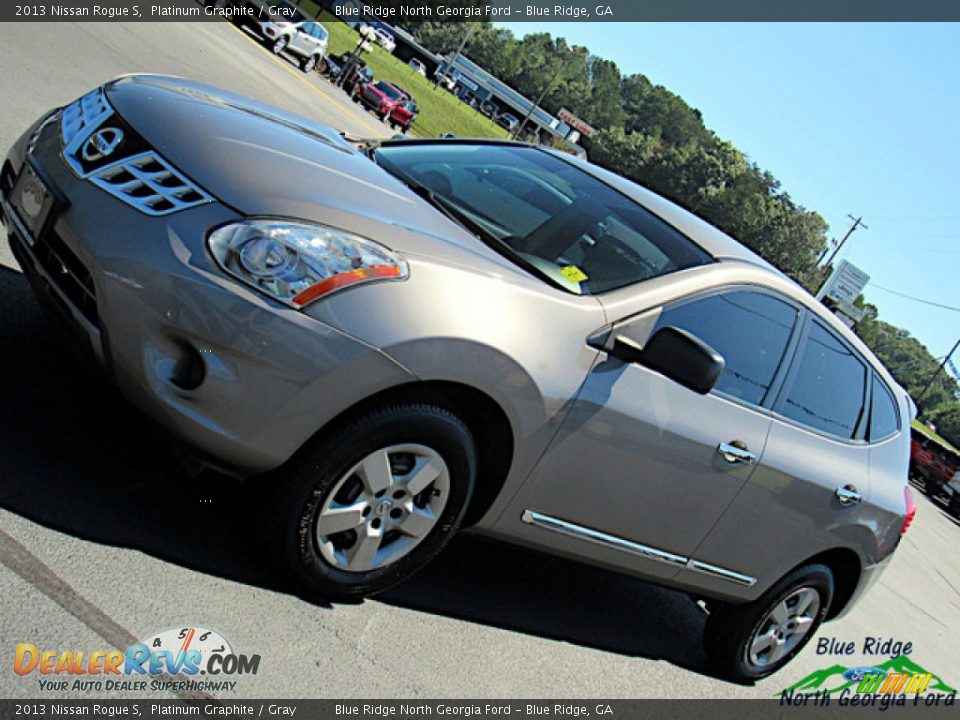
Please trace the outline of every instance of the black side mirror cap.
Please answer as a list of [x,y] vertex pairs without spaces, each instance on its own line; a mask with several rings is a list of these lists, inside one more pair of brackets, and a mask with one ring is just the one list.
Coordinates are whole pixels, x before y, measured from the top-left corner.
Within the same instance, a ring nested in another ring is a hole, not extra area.
[[709,345],[687,331],[671,326],[666,326],[657,331],[642,348],[634,341],[622,335],[616,335],[610,354],[624,362],[639,364],[663,375],[700,394],[706,394],[713,388],[724,368],[725,362],[723,357]]

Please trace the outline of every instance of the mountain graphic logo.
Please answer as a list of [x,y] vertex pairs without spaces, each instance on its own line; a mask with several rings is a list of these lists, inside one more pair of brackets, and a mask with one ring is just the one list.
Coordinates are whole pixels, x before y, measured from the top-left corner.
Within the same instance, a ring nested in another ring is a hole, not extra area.
[[[869,668],[874,673],[851,673],[850,670],[864,670],[868,668],[848,668],[838,664],[812,673],[776,695],[787,693],[821,692],[829,695],[849,689],[855,692],[883,693],[892,691],[884,688],[892,687],[896,688],[893,692],[911,692],[911,679],[917,678],[922,684],[922,690],[929,692],[953,693],[957,691],[938,676],[926,670],[902,654],[885,662],[874,665]],[[923,683],[928,674],[930,679]],[[866,689],[860,690],[866,684]]]

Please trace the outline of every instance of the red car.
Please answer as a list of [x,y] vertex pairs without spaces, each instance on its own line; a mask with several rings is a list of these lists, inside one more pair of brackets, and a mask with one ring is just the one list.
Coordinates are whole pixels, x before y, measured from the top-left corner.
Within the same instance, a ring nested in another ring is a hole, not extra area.
[[929,495],[935,496],[941,494],[942,488],[951,481],[960,467],[960,458],[938,443],[912,428],[911,433],[911,450],[910,473],[911,477],[922,484],[925,492]]
[[359,86],[355,88],[352,94],[352,98],[373,110],[381,119],[386,121],[395,107],[408,97],[403,91],[391,84],[381,80],[375,80]]
[[418,112],[416,104],[412,97],[408,97],[394,106],[389,115],[389,123],[392,128],[398,127],[404,132],[408,132]]

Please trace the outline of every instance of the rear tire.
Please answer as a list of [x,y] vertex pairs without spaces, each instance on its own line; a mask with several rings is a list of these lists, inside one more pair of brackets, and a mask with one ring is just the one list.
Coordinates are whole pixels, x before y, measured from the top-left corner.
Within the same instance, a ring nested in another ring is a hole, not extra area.
[[462,420],[446,409],[424,403],[406,402],[377,409],[313,440],[285,466],[265,479],[264,491],[269,494],[266,545],[307,594],[330,599],[352,599],[370,596],[406,579],[436,556],[459,527],[472,495],[477,464],[474,438]]
[[288,44],[288,40],[285,36],[281,36],[274,41],[271,46],[271,51],[276,55],[281,55],[286,48]]
[[833,572],[823,564],[811,564],[795,570],[779,581],[758,599],[746,604],[722,604],[708,616],[703,643],[711,664],[719,675],[739,683],[748,684],[773,674],[792,660],[815,634],[827,613],[834,594]]

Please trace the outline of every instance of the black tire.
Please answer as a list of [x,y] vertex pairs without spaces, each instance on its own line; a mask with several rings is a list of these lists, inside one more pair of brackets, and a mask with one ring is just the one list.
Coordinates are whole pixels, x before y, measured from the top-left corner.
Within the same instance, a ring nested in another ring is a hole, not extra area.
[[276,55],[280,55],[285,50],[287,46],[289,41],[285,36],[281,36],[274,41],[271,45],[271,51]]
[[950,499],[948,507],[948,514],[954,518],[960,520],[960,493],[954,493]]
[[[797,569],[783,578],[754,602],[743,604],[722,604],[709,615],[704,633],[704,646],[713,669],[721,676],[742,684],[749,684],[776,672],[792,660],[815,635],[829,609],[834,593],[833,573],[826,565],[812,564]],[[819,597],[819,608],[809,629],[792,648],[776,661],[760,667],[748,659],[749,650],[755,635],[759,633],[772,610],[792,594],[803,588],[815,589]]]
[[316,67],[317,61],[316,56],[310,56],[300,59],[300,67],[301,71],[308,74]]
[[[453,413],[435,405],[416,402],[403,402],[368,413],[314,439],[284,467],[267,477],[263,489],[269,496],[265,546],[274,549],[270,554],[287,569],[305,594],[334,600],[362,598],[386,589],[408,578],[439,553],[459,527],[472,495],[477,464],[475,442],[467,426]],[[356,464],[377,450],[406,443],[427,446],[441,456],[447,468],[449,480],[447,499],[432,528],[408,553],[388,564],[365,572],[356,572],[336,567],[323,556],[315,536],[315,521],[329,494]]]

